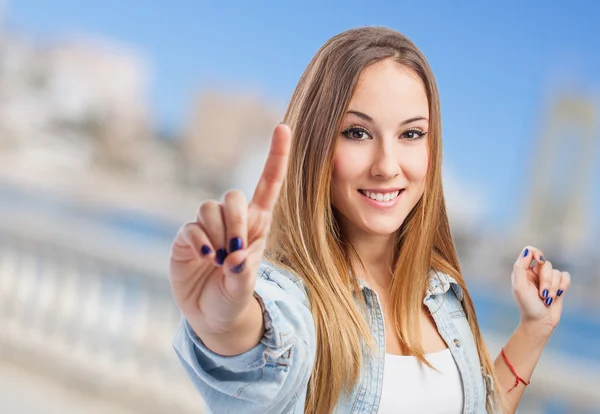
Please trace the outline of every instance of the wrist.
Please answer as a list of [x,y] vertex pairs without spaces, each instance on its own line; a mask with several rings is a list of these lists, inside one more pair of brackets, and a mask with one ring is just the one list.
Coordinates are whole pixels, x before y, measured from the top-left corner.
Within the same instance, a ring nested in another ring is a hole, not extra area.
[[209,335],[218,337],[221,336],[242,335],[249,330],[251,324],[248,322],[254,320],[258,309],[259,309],[262,316],[262,309],[256,297],[252,297],[244,309],[238,316],[231,320],[205,319],[201,325],[203,327],[199,330],[205,335]]
[[251,349],[259,343],[264,334],[264,320],[261,306],[257,299],[253,298],[246,309],[240,315],[236,320],[230,323],[211,326],[202,325],[199,329],[194,326],[190,320],[190,324],[194,332],[203,343],[211,351],[224,356],[232,356],[241,354]]
[[551,336],[553,332],[554,328],[547,324],[541,323],[537,321],[527,321],[521,320],[517,330],[523,333],[526,337],[538,342],[542,342],[545,343]]

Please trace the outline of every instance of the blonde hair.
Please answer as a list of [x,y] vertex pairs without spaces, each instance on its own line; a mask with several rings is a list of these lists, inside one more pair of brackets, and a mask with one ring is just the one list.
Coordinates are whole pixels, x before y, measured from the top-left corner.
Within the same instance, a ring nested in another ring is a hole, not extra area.
[[[341,395],[350,393],[359,378],[365,342],[373,350],[374,342],[364,316],[354,297],[360,289],[349,260],[352,247],[341,232],[334,212],[330,193],[334,154],[343,116],[347,109],[359,76],[366,67],[384,59],[391,59],[415,72],[423,82],[429,100],[429,163],[424,194],[405,220],[398,233],[390,295],[392,323],[403,344],[421,361],[427,364],[419,340],[417,323],[431,268],[446,273],[455,279],[464,292],[463,306],[476,343],[484,373],[490,375],[497,384],[492,361],[482,338],[471,299],[462,276],[448,221],[442,186],[441,169],[441,122],[439,96],[433,74],[423,54],[408,38],[393,30],[381,27],[365,27],[346,31],[333,37],[320,48],[304,72],[292,96],[284,120],[291,127],[293,139],[287,174],[274,214],[267,254],[269,259],[294,271],[303,280],[306,287],[315,324],[317,341],[316,358],[307,393],[305,413],[331,413]],[[502,402],[497,392],[492,396],[495,406]]]

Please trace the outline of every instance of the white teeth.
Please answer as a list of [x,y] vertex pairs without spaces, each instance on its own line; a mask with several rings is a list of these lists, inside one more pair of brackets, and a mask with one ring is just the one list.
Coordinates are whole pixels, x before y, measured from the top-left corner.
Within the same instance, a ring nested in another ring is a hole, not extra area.
[[372,199],[378,201],[384,201],[386,202],[394,199],[399,195],[400,191],[396,191],[392,193],[376,193],[368,191],[363,191],[363,194]]

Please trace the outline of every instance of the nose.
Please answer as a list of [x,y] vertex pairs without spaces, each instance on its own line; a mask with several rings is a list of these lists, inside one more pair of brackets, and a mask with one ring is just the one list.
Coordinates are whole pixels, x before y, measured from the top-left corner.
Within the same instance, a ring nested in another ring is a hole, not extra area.
[[371,169],[372,176],[382,179],[389,179],[394,178],[401,173],[400,162],[398,155],[393,147],[393,143],[387,143],[383,142],[375,150],[373,162]]

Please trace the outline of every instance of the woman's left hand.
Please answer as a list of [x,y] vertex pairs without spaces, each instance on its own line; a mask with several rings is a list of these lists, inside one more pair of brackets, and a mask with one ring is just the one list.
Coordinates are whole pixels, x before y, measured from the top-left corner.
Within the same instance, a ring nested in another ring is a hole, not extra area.
[[[514,297],[521,314],[521,324],[535,325],[548,330],[550,334],[559,323],[563,306],[563,301],[565,293],[570,286],[571,278],[569,273],[553,269],[551,263],[545,260],[541,251],[534,247],[528,246],[523,251],[514,266],[512,276],[512,289]],[[535,258],[535,266],[530,266]]]

